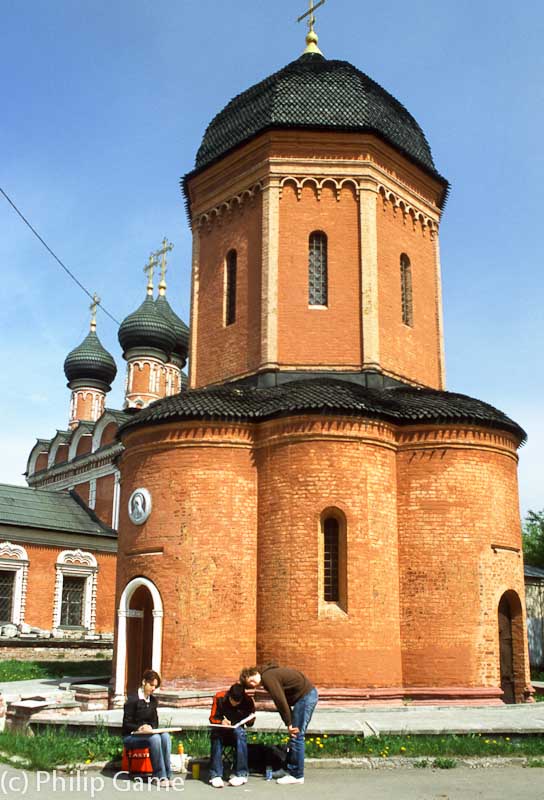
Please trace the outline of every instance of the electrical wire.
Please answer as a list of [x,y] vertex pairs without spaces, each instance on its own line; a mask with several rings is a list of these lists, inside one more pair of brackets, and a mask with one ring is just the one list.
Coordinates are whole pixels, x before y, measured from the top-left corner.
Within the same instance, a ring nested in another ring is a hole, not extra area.
[[[50,254],[75,283],[94,301],[94,297],[71,271],[53,251],[22,213],[4,190],[0,186],[0,192],[5,198],[19,216]],[[121,323],[99,302],[97,304],[107,316],[111,319],[118,325]]]

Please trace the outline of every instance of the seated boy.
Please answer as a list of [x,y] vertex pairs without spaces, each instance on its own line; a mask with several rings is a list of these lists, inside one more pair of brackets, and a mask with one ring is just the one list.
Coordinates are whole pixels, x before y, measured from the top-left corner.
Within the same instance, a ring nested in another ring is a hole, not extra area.
[[245,726],[253,726],[254,718],[237,728],[231,727],[255,712],[255,706],[253,700],[245,692],[241,684],[237,683],[231,686],[229,690],[219,691],[214,697],[210,718],[210,723],[223,726],[224,730],[217,727],[211,728],[211,750],[210,783],[215,789],[224,787],[223,775],[222,754],[224,744],[231,744],[235,746],[236,752],[236,764],[234,774],[230,776],[229,784],[233,786],[240,786],[248,782],[248,758]]

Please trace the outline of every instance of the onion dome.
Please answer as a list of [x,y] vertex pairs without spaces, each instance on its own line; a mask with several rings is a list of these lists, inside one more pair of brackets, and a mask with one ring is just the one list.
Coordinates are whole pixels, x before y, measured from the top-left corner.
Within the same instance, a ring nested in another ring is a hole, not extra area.
[[321,53],[313,51],[305,53],[282,69],[235,97],[209,124],[197,154],[195,168],[199,170],[258,134],[269,129],[313,129],[366,132],[374,133],[430,172],[437,176],[429,144],[420,126],[404,106],[371,78],[346,61],[325,59]]
[[88,383],[106,384],[109,389],[117,373],[117,368],[113,357],[102,345],[94,329],[92,328],[81,344],[70,352],[64,361],[64,371],[69,384],[75,381],[82,381]]
[[131,349],[160,351],[167,356],[172,352],[176,341],[176,333],[172,324],[156,307],[153,297],[149,293],[138,309],[126,317],[121,324],[118,333],[118,339],[125,355]]
[[177,355],[184,363],[187,359],[189,339],[189,328],[177,314],[173,310],[165,295],[160,294],[155,301],[155,305],[158,310],[172,327],[175,333],[175,343],[173,349],[173,353]]

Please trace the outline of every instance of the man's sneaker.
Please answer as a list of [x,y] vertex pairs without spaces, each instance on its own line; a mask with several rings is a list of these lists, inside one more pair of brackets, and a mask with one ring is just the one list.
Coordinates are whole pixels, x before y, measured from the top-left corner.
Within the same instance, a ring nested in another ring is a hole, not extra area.
[[286,774],[286,775],[282,777],[277,779],[277,783],[282,785],[295,784],[304,784],[304,777],[297,778],[290,774]]
[[273,771],[272,774],[272,778],[276,780],[285,776],[288,774],[284,769],[278,769],[280,770]]
[[229,781],[229,785],[232,786],[240,786],[245,784],[249,781],[248,780],[247,776],[238,776],[234,775],[230,777]]
[[223,788],[225,784],[224,783],[223,779],[221,777],[217,776],[218,777],[211,778],[209,782],[213,788]]

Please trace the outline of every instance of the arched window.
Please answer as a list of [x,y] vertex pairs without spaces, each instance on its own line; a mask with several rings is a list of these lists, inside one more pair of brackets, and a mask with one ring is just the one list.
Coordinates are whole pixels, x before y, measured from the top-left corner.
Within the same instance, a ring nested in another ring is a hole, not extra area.
[[401,295],[402,321],[405,325],[413,326],[412,282],[411,265],[409,257],[403,253],[400,258]]
[[226,260],[225,293],[225,324],[230,325],[234,323],[236,318],[236,295],[237,273],[237,254],[235,250],[230,250],[227,255]]
[[319,231],[315,231],[310,234],[309,241],[309,305],[327,306],[328,302],[327,248],[327,237],[325,233]]
[[339,602],[339,524],[337,519],[333,517],[327,517],[324,521],[323,527],[324,531],[324,600],[330,602]]
[[320,522],[320,540],[319,549],[320,557],[319,580],[319,600],[320,612],[327,613],[340,611],[347,612],[347,529],[345,516],[338,508],[326,509],[321,515]]

